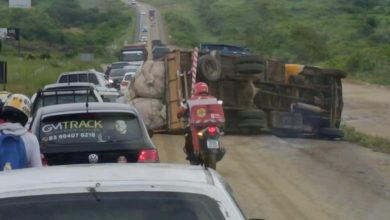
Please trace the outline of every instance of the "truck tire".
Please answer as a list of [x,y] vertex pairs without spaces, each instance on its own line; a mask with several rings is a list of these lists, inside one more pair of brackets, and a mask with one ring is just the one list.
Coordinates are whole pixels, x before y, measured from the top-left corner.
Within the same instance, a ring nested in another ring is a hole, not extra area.
[[247,110],[239,111],[237,114],[238,118],[243,119],[261,119],[261,120],[265,119],[265,115],[264,111],[263,111],[259,109],[251,109]]
[[261,56],[257,55],[244,55],[240,56],[236,58],[236,62],[234,63],[238,64],[251,63],[256,63],[263,64],[264,62],[263,63],[263,58]]
[[244,63],[236,65],[236,71],[237,73],[248,74],[257,74],[263,72],[263,64],[257,63]]
[[259,119],[242,119],[244,120],[240,120],[237,125],[240,128],[264,128],[265,126],[265,120]]
[[207,55],[201,56],[198,62],[198,70],[204,80],[211,82],[218,81],[221,77],[221,65],[219,61],[214,57],[208,54]]
[[347,75],[347,73],[343,71],[336,69],[322,69],[320,70],[321,74],[328,76],[330,76],[340,78],[345,78]]
[[341,130],[334,128],[320,128],[317,133],[319,137],[323,138],[332,139],[342,139],[344,136],[344,132]]

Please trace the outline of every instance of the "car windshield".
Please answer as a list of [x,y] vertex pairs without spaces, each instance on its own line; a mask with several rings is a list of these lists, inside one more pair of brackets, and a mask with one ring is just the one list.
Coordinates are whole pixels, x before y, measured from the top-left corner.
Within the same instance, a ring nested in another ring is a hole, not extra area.
[[71,144],[91,144],[98,143],[127,142],[139,138],[141,135],[141,126],[136,116],[129,113],[123,113],[114,112],[110,113],[82,113],[50,116],[43,119],[40,124],[39,131],[39,140],[42,145]]
[[115,193],[85,193],[24,197],[12,199],[0,199],[0,219],[25,220],[40,220],[42,219],[53,220],[86,219],[91,220],[188,220],[225,220],[219,206],[218,202],[206,196],[187,193],[165,192],[117,192]]
[[128,61],[143,61],[144,59],[143,52],[135,51],[124,51],[122,54],[122,59]]

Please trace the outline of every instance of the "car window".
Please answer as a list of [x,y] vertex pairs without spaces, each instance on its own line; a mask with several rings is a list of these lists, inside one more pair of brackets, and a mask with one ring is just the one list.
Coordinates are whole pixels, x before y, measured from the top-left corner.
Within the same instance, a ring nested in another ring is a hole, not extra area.
[[119,77],[119,76],[123,77],[125,73],[129,72],[129,70],[123,69],[119,69],[112,71],[110,74],[110,76],[115,77]]
[[97,85],[99,84],[98,80],[95,74],[91,73],[87,74],[89,75],[89,82],[94,84]]
[[67,83],[68,81],[68,76],[66,75],[64,75],[60,77],[59,82],[60,83]]
[[69,83],[74,82],[78,82],[77,74],[71,74],[73,75],[69,75],[69,80],[68,78],[69,81],[67,82],[71,82]]
[[88,77],[86,73],[82,73],[84,74],[79,74],[79,82],[88,82]]
[[85,193],[39,196],[23,197],[11,199],[0,199],[0,219],[25,220],[25,219],[34,220],[48,219],[53,220],[83,219],[94,220],[225,220],[219,208],[220,204],[216,201],[206,196],[195,194],[175,192],[116,192],[114,193]]
[[101,143],[124,142],[135,140],[141,137],[141,127],[138,118],[134,115],[130,113],[77,113],[73,114],[48,117],[41,121],[39,133],[39,139],[42,144],[70,144],[74,143],[85,144]]

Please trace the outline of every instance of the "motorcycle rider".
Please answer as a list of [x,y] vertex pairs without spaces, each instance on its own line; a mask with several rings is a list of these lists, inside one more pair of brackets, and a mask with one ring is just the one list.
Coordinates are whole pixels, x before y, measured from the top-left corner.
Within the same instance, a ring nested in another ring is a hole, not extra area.
[[5,123],[0,124],[0,135],[12,135],[18,137],[20,137],[24,145],[27,161],[27,167],[41,167],[42,165],[39,143],[35,135],[29,132],[25,127],[26,123],[27,123],[31,113],[30,108],[30,101],[28,97],[22,94],[11,94],[6,100],[2,109],[1,116],[5,121]]
[[[187,155],[186,159],[190,161],[190,164],[195,165],[199,164],[199,163],[193,151],[192,132],[189,124],[188,123],[185,129],[185,143],[184,150]],[[194,85],[193,92],[193,94],[190,100],[209,99],[217,99],[214,97],[209,95],[209,89],[207,84],[203,82],[199,82]],[[186,101],[182,101],[179,108],[177,115],[178,118],[186,118],[190,117],[189,114],[189,106],[187,102]]]

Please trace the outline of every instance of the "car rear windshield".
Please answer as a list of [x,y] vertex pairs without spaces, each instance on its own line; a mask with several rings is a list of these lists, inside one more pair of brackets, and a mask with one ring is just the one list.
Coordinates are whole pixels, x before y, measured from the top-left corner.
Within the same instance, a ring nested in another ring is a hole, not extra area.
[[74,74],[62,75],[59,80],[58,82],[61,83],[80,82],[88,82],[92,83],[96,85],[100,84],[99,83],[95,74],[91,73],[81,73],[79,74]]
[[129,75],[125,75],[124,79],[125,81],[129,81],[133,78],[135,74],[127,74]]
[[131,69],[126,68],[124,69],[120,69],[112,71],[110,74],[111,77],[119,77],[119,76],[123,77],[126,73],[131,72],[135,72],[138,70],[136,69]]
[[217,201],[206,196],[188,193],[166,192],[128,192],[100,193],[93,192],[87,193],[52,195],[25,197],[20,197],[0,200],[0,219],[19,220],[42,220],[40,219],[55,220],[83,219],[94,220],[195,220],[224,220]]
[[98,100],[94,93],[89,93],[87,96],[87,91],[66,91],[56,92],[52,91],[54,92],[44,92],[43,96],[39,96],[37,99],[37,106],[35,107],[49,106],[58,104],[75,103],[79,103],[86,102],[88,98],[88,102],[98,102]]
[[111,69],[120,69],[124,67],[129,65],[129,63],[125,62],[121,63],[115,63],[111,64]]
[[126,142],[134,140],[141,137],[141,128],[137,117],[130,113],[105,112],[107,113],[82,113],[52,116],[45,118],[40,122],[39,139],[42,145],[84,144],[105,143]]
[[126,61],[143,61],[144,59],[144,55],[142,51],[123,51],[122,54],[122,59]]

